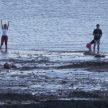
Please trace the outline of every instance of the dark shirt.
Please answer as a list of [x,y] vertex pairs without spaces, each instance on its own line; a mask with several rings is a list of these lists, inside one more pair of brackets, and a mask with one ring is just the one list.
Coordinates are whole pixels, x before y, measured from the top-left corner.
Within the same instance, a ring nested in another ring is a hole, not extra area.
[[102,34],[102,30],[100,29],[96,29],[93,31],[94,39],[95,40],[99,40],[101,38]]

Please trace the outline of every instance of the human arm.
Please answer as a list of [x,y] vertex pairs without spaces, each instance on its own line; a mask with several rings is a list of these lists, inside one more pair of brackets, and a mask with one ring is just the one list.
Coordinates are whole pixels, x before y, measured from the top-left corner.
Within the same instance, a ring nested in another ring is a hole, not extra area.
[[102,37],[103,32],[102,34],[102,30],[100,30],[100,34]]
[[95,36],[95,32],[96,30],[93,31],[93,36]]
[[3,24],[1,19],[1,26],[3,30]]
[[8,21],[7,29],[8,28],[9,28],[10,23],[9,22],[11,21]]
[[101,28],[100,30],[100,38],[102,37],[102,33],[103,35]]

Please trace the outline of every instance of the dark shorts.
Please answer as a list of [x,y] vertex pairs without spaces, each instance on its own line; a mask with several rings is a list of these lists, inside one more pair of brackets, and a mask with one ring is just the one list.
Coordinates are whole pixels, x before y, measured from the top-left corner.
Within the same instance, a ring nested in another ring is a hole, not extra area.
[[8,41],[8,36],[4,35],[2,35],[1,40],[1,44],[2,46],[4,42],[6,46]]
[[98,40],[94,40],[94,45],[100,45],[100,39]]

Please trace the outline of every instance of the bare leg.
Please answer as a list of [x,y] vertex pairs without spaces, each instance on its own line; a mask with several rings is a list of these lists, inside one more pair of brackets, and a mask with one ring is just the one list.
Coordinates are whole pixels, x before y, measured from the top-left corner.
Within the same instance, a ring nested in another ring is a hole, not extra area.
[[98,40],[98,52],[97,52],[99,55],[100,45],[100,40]]
[[0,49],[2,49],[2,46],[4,42],[4,37],[2,35],[1,40],[1,44]]
[[89,50],[90,54],[92,51],[90,47]]
[[8,37],[6,35],[5,40],[5,48],[7,52],[7,47]]
[[2,45],[4,44],[1,44],[0,49],[2,49]]
[[96,42],[94,42],[93,52],[95,53]]
[[5,47],[5,48],[7,52],[7,44]]

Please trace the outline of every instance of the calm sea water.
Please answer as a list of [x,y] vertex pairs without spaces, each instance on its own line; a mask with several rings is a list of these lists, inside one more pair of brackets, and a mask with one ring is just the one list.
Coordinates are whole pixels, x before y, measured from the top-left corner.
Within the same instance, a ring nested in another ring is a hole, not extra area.
[[101,51],[104,52],[108,52],[108,46],[107,48],[108,40],[108,13],[107,15],[108,9],[108,0],[0,0],[0,19],[4,19],[4,22],[8,21],[12,21],[10,23],[9,33],[8,31],[9,39],[9,48],[12,49],[17,49],[24,50],[22,49],[29,50],[61,50],[70,51],[75,50],[77,51],[82,50],[86,50],[85,44],[90,41],[93,39],[92,33],[94,29],[96,24],[99,23],[101,26],[102,31],[103,29],[103,36],[101,42]]

